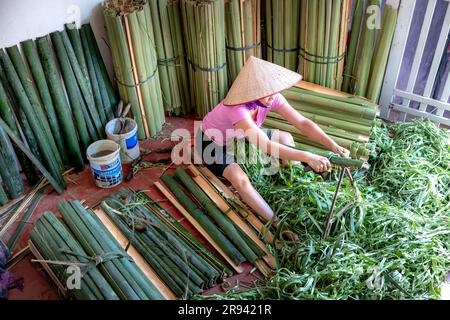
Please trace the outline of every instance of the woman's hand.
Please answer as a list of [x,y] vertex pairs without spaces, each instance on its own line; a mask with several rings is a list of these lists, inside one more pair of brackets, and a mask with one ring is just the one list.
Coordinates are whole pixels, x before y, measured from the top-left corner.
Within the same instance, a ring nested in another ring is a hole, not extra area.
[[348,158],[350,155],[350,151],[345,148],[340,146],[337,144],[336,143],[332,149],[333,152],[343,157]]
[[310,155],[306,162],[314,171],[319,173],[329,171],[331,168],[331,164],[329,160],[325,157],[320,156],[312,154],[310,154]]

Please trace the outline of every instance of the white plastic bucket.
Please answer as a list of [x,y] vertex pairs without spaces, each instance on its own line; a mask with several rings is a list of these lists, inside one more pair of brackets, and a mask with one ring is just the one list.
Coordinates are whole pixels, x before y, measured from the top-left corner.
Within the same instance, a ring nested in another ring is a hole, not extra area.
[[86,150],[87,158],[90,162],[91,171],[96,185],[102,188],[111,188],[121,183],[123,178],[121,161],[120,158],[120,151],[121,147],[116,142],[109,140],[100,140],[93,143]]
[[114,119],[108,122],[105,129],[106,133],[108,139],[116,142],[120,145],[121,149],[120,155],[121,157],[122,163],[126,164],[131,162],[140,156],[140,152],[137,131],[137,124],[134,120],[130,118],[125,118],[128,120],[131,130],[122,134],[115,134],[114,131],[117,122],[121,120],[117,119]]

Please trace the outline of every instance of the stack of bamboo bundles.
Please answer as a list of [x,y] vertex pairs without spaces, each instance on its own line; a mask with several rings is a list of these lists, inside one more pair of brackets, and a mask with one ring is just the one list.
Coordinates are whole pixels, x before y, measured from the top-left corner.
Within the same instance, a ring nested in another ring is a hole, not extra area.
[[347,41],[349,14],[351,9],[352,0],[301,0],[300,36],[299,73],[303,75],[305,80],[311,82],[324,86],[340,90],[342,83],[342,79],[344,67],[344,63]]
[[165,119],[158,69],[158,60],[156,51],[150,6],[147,0],[133,0],[125,1],[107,0],[104,5],[104,15],[113,61],[116,79],[122,100],[131,104],[132,115],[137,123],[139,140],[154,137],[162,129]]
[[354,8],[352,25],[344,74],[343,91],[366,97],[373,102],[377,103],[380,95],[383,80],[395,30],[398,16],[399,0],[387,0],[381,18],[381,26],[377,26],[378,19],[374,19],[374,13],[381,5],[381,0],[368,0],[365,6],[364,0],[356,0]]
[[267,60],[287,68],[296,72],[298,65],[299,44],[300,36],[300,0],[266,0],[266,25],[265,25],[267,41]]
[[227,53],[228,72],[230,84],[234,81],[240,70],[250,56],[261,58],[261,0],[225,0],[226,43]]
[[[237,201],[230,201],[223,197],[226,187],[222,189],[217,185],[218,180],[208,169],[191,165],[187,169],[177,168],[174,175],[164,174],[161,178],[165,185],[157,182],[156,186],[178,210],[217,251],[237,273],[244,272],[241,264],[247,261],[253,264],[264,275],[268,276],[275,267],[275,260],[263,241],[259,239],[258,234],[263,235],[267,241],[273,241],[273,236],[253,214],[242,206],[236,206]],[[192,199],[196,199],[195,203]]]
[[2,139],[0,145],[0,159],[9,169],[0,171],[1,176],[7,190],[0,186],[0,204],[8,200],[5,195],[12,199],[17,198],[23,190],[21,174],[17,169],[19,165],[30,185],[35,185],[39,180],[42,173],[60,194],[66,186],[62,174],[68,168],[84,169],[84,152],[89,144],[105,136],[104,127],[109,120],[113,118],[113,110],[118,100],[107,72],[90,25],[86,24],[79,29],[70,24],[62,31],[38,38],[21,42],[20,47],[16,45],[0,51],[0,122]]
[[181,9],[186,49],[187,61],[189,65],[189,80],[191,96],[191,104],[195,109],[198,116],[202,117],[205,115],[224,99],[228,88],[228,84],[226,64],[224,1],[222,0],[181,0]]
[[[370,151],[369,138],[378,110],[377,105],[365,99],[356,97],[330,89],[308,83],[303,81],[293,88],[286,90],[283,94],[291,106],[304,116],[318,124],[336,143],[350,150],[352,159],[367,159]],[[315,153],[323,155],[328,155],[330,151],[323,148],[323,146],[312,141],[287,122],[275,112],[271,112],[263,125],[289,132],[293,135],[295,141],[298,148]]]
[[181,27],[180,0],[155,0],[149,2],[155,40],[155,45],[158,58],[158,66],[163,102],[166,111],[175,115],[186,114],[191,111],[191,104],[189,93],[188,73],[184,49],[182,25]]

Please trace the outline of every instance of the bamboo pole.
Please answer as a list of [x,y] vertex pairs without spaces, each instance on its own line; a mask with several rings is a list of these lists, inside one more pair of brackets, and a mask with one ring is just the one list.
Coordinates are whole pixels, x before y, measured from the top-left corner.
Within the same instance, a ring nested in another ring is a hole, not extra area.
[[237,214],[231,207],[217,192],[210,184],[208,181],[195,166],[189,165],[188,169],[189,169],[193,176],[193,179],[197,184],[208,196],[217,206],[222,212],[226,215],[248,236],[255,242],[258,247],[264,251],[265,255],[263,258],[274,270],[276,267],[276,263],[274,258],[269,251],[265,245],[249,227]]
[[242,215],[242,217],[246,220],[257,230],[263,239],[269,243],[273,243],[274,237],[273,235],[267,228],[246,206],[246,205],[239,200],[208,168],[201,166],[197,168],[210,182],[214,186],[218,192],[234,201],[240,206],[241,210],[237,211]]
[[192,225],[196,228],[196,229],[214,248],[227,262],[237,273],[241,273],[245,270],[240,266],[234,263],[232,259],[225,253],[206,231],[187,211],[178,201],[168,189],[159,182],[155,182],[155,185],[158,189],[174,206],[188,221]]

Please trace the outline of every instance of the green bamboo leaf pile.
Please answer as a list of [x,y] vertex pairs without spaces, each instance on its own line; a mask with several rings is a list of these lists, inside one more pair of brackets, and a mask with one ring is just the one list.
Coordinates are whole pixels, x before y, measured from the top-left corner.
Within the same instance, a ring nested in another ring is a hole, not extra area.
[[[348,179],[344,180],[337,203],[336,218],[333,223],[330,237],[325,240],[321,239],[322,231],[334,194],[337,176],[332,175],[326,180],[310,172],[306,173],[299,167],[288,167],[271,176],[260,174],[261,164],[245,164],[244,168],[256,188],[267,201],[289,229],[300,234],[300,242],[286,242],[281,250],[276,251],[280,262],[280,267],[271,278],[261,280],[256,287],[241,293],[231,291],[229,295],[216,295],[212,298],[253,299],[397,299],[439,299],[442,284],[445,280],[450,267],[450,222],[448,218],[450,207],[450,134],[429,122],[418,121],[384,126],[375,126],[372,141],[376,146],[377,153],[371,159],[371,168],[368,175],[363,172],[353,172],[361,197],[355,197],[354,189]],[[340,211],[350,204],[344,212]]]
[[163,102],[166,111],[177,115],[189,113],[191,110],[188,79],[188,73],[184,50],[182,26],[179,0],[158,0],[149,2],[153,26],[158,62],[158,66]]
[[363,1],[357,1],[354,9],[352,27],[350,37],[350,43],[348,48],[344,79],[342,90],[348,92],[363,96],[376,103],[378,101],[385,72],[388,58],[397,22],[399,2],[394,0],[387,1],[382,12],[381,23],[381,29],[377,30],[370,25],[373,18],[373,12],[367,9],[370,6],[380,6],[380,0],[368,1],[365,7]]
[[138,135],[140,139],[152,138],[162,129],[165,119],[158,67],[158,58],[152,22],[152,17],[148,0],[133,0],[124,2],[106,1],[103,10],[113,61],[116,80],[122,100],[132,105],[131,110],[138,127]]
[[[162,295],[137,266],[117,242],[97,217],[97,216],[83,207],[79,201],[63,201],[58,203],[58,209],[65,223],[85,251],[88,256],[100,258],[104,261],[98,264],[98,269],[120,299],[129,300],[134,300],[163,299]],[[113,258],[108,259],[112,254]]]
[[[87,253],[80,244],[69,232],[57,217],[51,212],[44,212],[42,216],[37,220],[34,227],[30,233],[31,240],[45,260],[49,261],[49,265],[61,283],[65,285],[72,273],[66,272],[71,263],[74,265],[79,263],[88,265],[80,267],[80,271],[85,273],[81,279],[80,288],[68,289],[68,298],[80,300],[118,300],[119,297],[96,266],[89,265],[91,262]],[[57,261],[63,263],[58,265]]]
[[347,44],[348,23],[351,6],[351,0],[301,0],[300,34],[299,73],[303,75],[305,80],[311,82],[324,86],[340,90],[341,89],[344,64],[345,52]]
[[227,50],[227,58],[229,82],[233,82],[241,69],[250,56],[261,58],[261,0],[246,0],[244,1],[236,0],[225,1],[226,42]]
[[[300,34],[300,9],[301,5],[300,0],[266,0],[266,17],[265,22],[267,42],[267,60],[297,72],[298,65],[298,61]],[[317,41],[314,36],[314,41]]]
[[[283,94],[291,106],[304,116],[319,125],[335,142],[351,151],[352,158],[359,159],[367,159],[372,145],[368,143],[377,112],[377,105],[367,100],[355,97],[349,97],[347,98],[296,87],[293,87],[283,92]],[[298,148],[320,154],[325,155],[329,153],[323,146],[310,140],[305,134],[298,131],[295,127],[291,125],[275,112],[271,112],[266,120],[264,125],[285,131],[290,132],[293,136]]]
[[206,260],[200,253],[205,251],[204,246],[200,252],[192,242],[188,241],[177,232],[161,217],[156,203],[139,197],[129,190],[123,189],[116,194],[111,195],[101,203],[101,207],[141,254],[160,277],[179,298],[188,298],[213,284],[221,277],[223,269],[219,269],[213,264]]
[[225,9],[223,0],[181,0],[181,10],[187,59],[189,66],[189,80],[191,96],[191,104],[194,108],[198,116],[203,117],[225,98],[228,88],[226,57],[225,30]]

